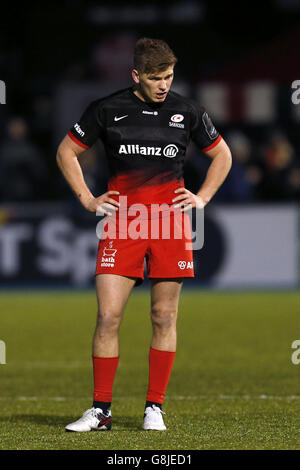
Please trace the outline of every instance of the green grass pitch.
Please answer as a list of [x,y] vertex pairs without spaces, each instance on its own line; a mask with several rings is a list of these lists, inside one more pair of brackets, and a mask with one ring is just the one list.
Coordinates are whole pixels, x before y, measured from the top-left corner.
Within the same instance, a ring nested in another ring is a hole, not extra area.
[[112,450],[163,449],[300,449],[300,366],[292,363],[292,342],[300,337],[300,292],[274,292],[228,293],[183,289],[178,320],[178,348],[164,406],[167,432],[145,431],[141,429],[148,374],[148,352],[151,336],[149,313],[150,300],[149,291],[135,289],[127,305],[120,333],[120,361],[115,383],[112,409],[113,427],[111,432],[65,433],[64,426],[78,417],[91,406],[92,390],[91,341],[96,314],[96,299],[94,291],[78,292],[2,292],[0,296],[0,339],[6,342],[6,364],[0,365],[0,449],[108,449]]

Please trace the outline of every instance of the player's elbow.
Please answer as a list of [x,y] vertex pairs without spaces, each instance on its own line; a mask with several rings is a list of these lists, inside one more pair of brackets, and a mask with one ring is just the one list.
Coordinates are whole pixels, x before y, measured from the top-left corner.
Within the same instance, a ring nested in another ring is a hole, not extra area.
[[224,165],[228,170],[229,171],[231,169],[232,165],[232,155],[230,150],[228,146],[227,147],[224,153]]
[[57,150],[56,157],[56,161],[59,168],[61,170],[67,165],[69,161],[71,156],[70,156],[68,151],[65,147],[65,146],[61,144],[58,148]]
[[63,159],[63,154],[61,146],[61,144],[60,144],[57,150],[56,157],[56,161],[59,168],[61,168],[62,163]]
[[219,150],[219,154],[218,156],[219,158],[222,162],[224,169],[228,169],[226,170],[229,171],[232,165],[232,157],[230,149],[226,142],[223,139]]
[[70,160],[77,157],[74,151],[67,145],[66,144],[64,140],[60,143],[60,144],[57,150],[56,157],[56,161],[60,169],[65,161],[66,163]]

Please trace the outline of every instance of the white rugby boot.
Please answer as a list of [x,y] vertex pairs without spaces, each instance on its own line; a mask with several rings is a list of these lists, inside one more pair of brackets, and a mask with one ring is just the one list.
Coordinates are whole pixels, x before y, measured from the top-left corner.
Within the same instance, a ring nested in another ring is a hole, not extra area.
[[99,408],[90,408],[76,421],[67,425],[65,428],[66,431],[71,432],[84,432],[96,430],[101,431],[110,430],[112,423],[111,411],[109,410],[106,414]]
[[157,406],[153,405],[151,406],[150,406],[145,409],[143,427],[144,430],[157,430],[161,431],[166,430],[166,427],[163,420],[162,414],[166,414]]

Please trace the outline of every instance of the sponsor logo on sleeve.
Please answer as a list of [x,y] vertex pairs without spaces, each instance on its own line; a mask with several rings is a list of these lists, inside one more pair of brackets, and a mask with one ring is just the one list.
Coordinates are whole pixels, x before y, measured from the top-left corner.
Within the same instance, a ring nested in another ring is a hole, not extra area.
[[86,134],[85,133],[81,128],[77,122],[74,126],[74,127],[78,134],[82,137]]
[[216,138],[218,133],[211,120],[207,113],[208,112],[204,112],[202,116],[202,121],[204,125],[206,132],[210,139],[213,140]]

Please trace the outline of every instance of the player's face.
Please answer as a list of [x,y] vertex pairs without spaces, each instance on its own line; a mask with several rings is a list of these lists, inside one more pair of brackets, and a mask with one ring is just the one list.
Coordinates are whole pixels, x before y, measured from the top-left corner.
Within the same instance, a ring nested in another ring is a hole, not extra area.
[[159,72],[147,74],[143,74],[136,72],[133,76],[135,81],[138,85],[136,92],[137,96],[141,98],[144,101],[150,101],[158,103],[164,101],[170,89],[174,76],[174,66],[171,66],[163,72]]

